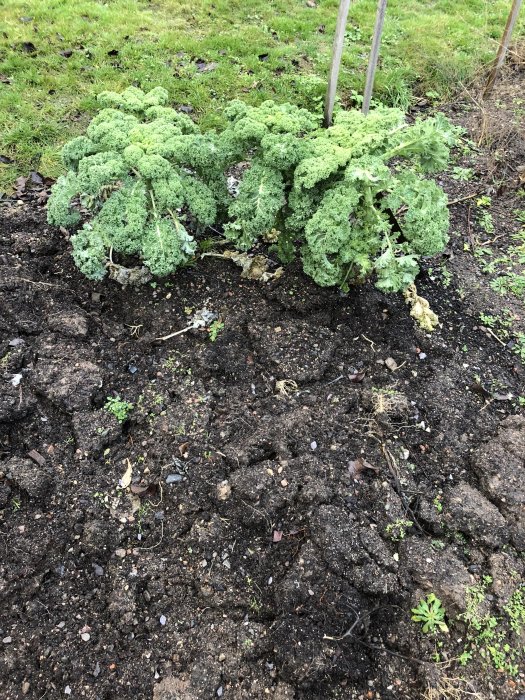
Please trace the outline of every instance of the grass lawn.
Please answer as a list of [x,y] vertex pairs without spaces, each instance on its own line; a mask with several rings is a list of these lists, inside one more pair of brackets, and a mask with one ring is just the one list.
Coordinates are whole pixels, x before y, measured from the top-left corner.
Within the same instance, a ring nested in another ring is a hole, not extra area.
[[[8,187],[15,177],[32,169],[54,177],[62,170],[57,149],[66,140],[83,129],[95,108],[95,95],[103,89],[120,89],[132,83],[147,89],[160,84],[168,88],[175,104],[191,106],[203,125],[216,126],[219,105],[235,96],[255,103],[271,97],[279,101],[296,101],[311,108],[320,104],[324,91],[339,0],[229,0],[135,0],[30,0],[1,0],[0,15],[0,155],[14,162],[0,164],[0,190]],[[436,99],[445,97],[472,78],[494,55],[510,4],[508,0],[391,0],[386,21],[380,69],[376,81],[376,96],[388,103],[407,108],[414,90]],[[340,88],[343,104],[351,103],[353,90],[362,91],[377,0],[355,0],[351,7]],[[522,16],[517,32],[524,34],[525,22]]]

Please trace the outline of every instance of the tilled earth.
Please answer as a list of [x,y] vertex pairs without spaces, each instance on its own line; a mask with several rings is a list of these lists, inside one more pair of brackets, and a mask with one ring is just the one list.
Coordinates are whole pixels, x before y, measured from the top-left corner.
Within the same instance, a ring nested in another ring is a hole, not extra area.
[[[417,329],[401,296],[383,296],[367,285],[347,294],[317,288],[295,268],[278,281],[264,284],[242,280],[232,263],[207,259],[169,280],[131,290],[112,282],[88,283],[73,266],[65,234],[46,226],[43,207],[14,199],[1,203],[0,240],[0,673],[1,697],[183,700],[377,698],[402,700],[443,698],[448,682],[460,697],[515,699],[525,692],[523,675],[499,673],[477,656],[464,668],[454,661],[465,648],[465,625],[456,617],[465,610],[468,589],[488,574],[494,579],[486,604],[497,617],[523,579],[525,534],[525,422],[517,401],[524,391],[524,370],[517,355],[485,333],[473,308],[474,287],[441,286],[424,272],[418,286],[440,316],[441,328],[430,336]],[[425,635],[411,617],[410,609],[431,591],[444,603],[450,635]],[[203,308],[216,312],[225,325],[215,341],[198,328],[164,342],[155,339],[187,326],[192,313]],[[450,250],[455,274],[461,277],[466,206],[454,212],[457,235]],[[104,407],[108,396],[134,405],[122,423]],[[502,212],[513,206],[511,189],[502,198]]]

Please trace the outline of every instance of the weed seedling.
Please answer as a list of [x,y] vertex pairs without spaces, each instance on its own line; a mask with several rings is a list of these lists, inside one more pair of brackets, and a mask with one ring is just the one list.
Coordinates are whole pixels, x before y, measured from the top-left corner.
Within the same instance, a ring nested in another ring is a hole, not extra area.
[[104,407],[107,411],[115,416],[120,423],[122,423],[126,421],[134,407],[134,405],[126,401],[121,400],[119,396],[114,397],[108,397]]
[[525,623],[525,585],[522,585],[514,591],[510,598],[508,603],[504,608],[509,618],[509,623],[511,628],[517,635],[521,635],[522,628]]
[[0,360],[0,370],[4,370],[7,369],[12,353],[9,350]]
[[441,514],[443,510],[443,505],[441,501],[441,495],[437,494],[433,500],[433,503],[435,508],[439,515],[440,514]]
[[250,608],[254,613],[258,614],[262,608],[262,604],[259,602],[255,596],[252,596],[250,600]]
[[422,631],[425,633],[433,633],[439,631],[448,633],[449,629],[445,622],[445,610],[440,600],[436,597],[434,593],[430,593],[425,600],[421,600],[417,607],[412,609],[412,614],[411,620],[422,623]]
[[516,342],[514,346],[514,351],[520,358],[523,364],[525,361],[525,333],[518,333],[516,336]]
[[483,212],[479,218],[478,223],[480,227],[485,233],[490,234],[494,233],[495,228],[492,215],[488,212]]
[[413,526],[413,521],[401,519],[396,519],[394,522],[389,524],[385,529],[385,534],[393,541],[400,541],[404,539],[406,535],[407,530]]
[[442,602],[433,593],[429,593],[425,600],[421,600],[416,608],[412,608],[413,615],[411,619],[415,622],[420,622],[424,633],[443,632],[448,632],[448,628],[445,622],[445,609]]
[[142,503],[139,508],[137,512],[137,524],[138,532],[141,537],[144,533],[143,524],[144,526],[144,521],[150,513],[152,509],[151,503],[149,502]]
[[224,328],[224,324],[221,320],[217,320],[212,322],[208,329],[209,335],[211,342],[215,342],[218,336]]
[[487,598],[487,590],[492,583],[492,577],[484,576],[481,582],[467,589],[465,611],[457,618],[467,623],[467,645],[459,658],[460,664],[465,665],[474,657],[476,652],[483,661],[497,670],[515,677],[519,672],[518,662],[523,660],[522,645],[519,640],[525,620],[525,599],[523,586],[518,587],[512,594],[507,604],[504,608],[505,616],[497,617],[484,610],[483,606]]
[[452,178],[459,181],[468,181],[472,179],[473,174],[473,170],[470,168],[454,167],[451,172]]

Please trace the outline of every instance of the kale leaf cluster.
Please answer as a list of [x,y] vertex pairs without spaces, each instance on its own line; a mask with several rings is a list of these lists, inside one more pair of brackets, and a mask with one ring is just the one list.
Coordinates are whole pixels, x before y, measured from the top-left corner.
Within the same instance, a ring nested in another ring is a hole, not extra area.
[[[274,248],[285,263],[299,255],[305,272],[321,286],[337,285],[344,289],[373,275],[381,291],[405,290],[419,273],[418,260],[445,249],[449,220],[446,194],[427,174],[445,169],[455,137],[454,128],[440,115],[408,124],[401,110],[379,107],[365,117],[357,110],[338,112],[333,126],[323,130],[318,116],[296,106],[268,101],[255,108],[235,99],[225,108],[226,128],[202,133],[189,117],[168,106],[168,93],[159,86],[148,93],[132,86],[122,93],[104,92],[98,98],[102,108],[85,132],[65,145],[61,154],[69,172],[55,183],[48,205],[49,223],[69,228],[84,224],[72,238],[74,261],[82,272],[91,279],[103,279],[114,253],[137,258],[156,276],[167,276],[196,256],[198,235],[209,226],[219,226],[236,250],[247,250],[266,239],[270,232],[279,231]],[[240,174],[238,188],[228,187],[233,172]]]

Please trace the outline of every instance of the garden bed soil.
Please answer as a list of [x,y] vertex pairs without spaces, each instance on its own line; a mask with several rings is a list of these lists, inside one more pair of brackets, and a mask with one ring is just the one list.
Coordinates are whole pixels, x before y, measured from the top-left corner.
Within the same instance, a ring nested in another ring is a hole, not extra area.
[[[500,309],[502,299],[488,288],[468,247],[472,234],[467,201],[454,206],[451,244],[445,255],[423,272],[417,286],[440,317],[441,327],[431,335],[417,329],[401,295],[386,296],[366,285],[347,294],[318,288],[293,265],[281,279],[267,284],[243,280],[232,262],[205,259],[164,281],[134,289],[85,280],[73,265],[66,233],[48,227],[43,206],[29,193],[0,202],[0,549],[0,684],[2,697],[184,700],[366,698],[399,699],[442,698],[447,684],[482,698],[516,699],[525,691],[523,674],[513,678],[476,659],[460,670],[454,660],[464,649],[464,626],[454,618],[465,609],[467,589],[489,574],[495,580],[488,604],[497,616],[523,576],[525,423],[517,401],[524,392],[524,368],[512,347],[496,341],[481,326],[478,313]],[[442,600],[452,632],[448,635],[424,635],[409,611],[431,591]],[[521,205],[515,167],[493,197],[497,233],[509,237],[518,226],[507,214]],[[474,182],[442,181],[451,199],[494,186],[486,148],[479,148]],[[190,314],[204,307],[217,313],[225,326],[213,343],[205,330],[194,330],[164,342],[155,339],[186,326]],[[121,423],[105,407],[109,395],[134,405]],[[524,164],[523,138],[516,138],[506,156],[513,165]],[[453,272],[452,284],[441,285],[432,272],[445,261]],[[467,124],[474,112],[455,114]]]

